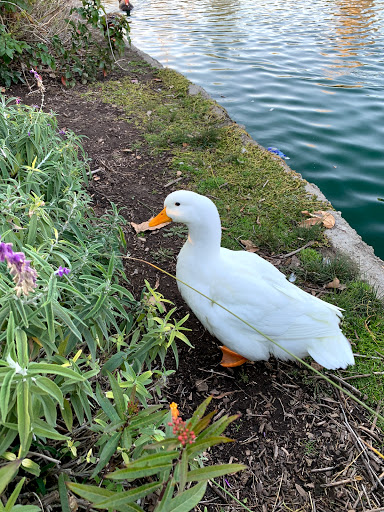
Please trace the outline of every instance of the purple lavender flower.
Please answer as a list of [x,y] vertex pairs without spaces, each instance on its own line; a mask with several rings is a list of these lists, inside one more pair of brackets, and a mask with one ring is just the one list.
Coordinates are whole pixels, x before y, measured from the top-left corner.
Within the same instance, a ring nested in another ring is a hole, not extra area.
[[38,82],[39,80],[42,81],[42,79],[40,75],[32,68],[30,71],[30,73],[34,75],[34,77]]
[[65,135],[66,134],[66,130],[64,129],[60,129],[58,133],[61,135]]
[[21,102],[21,99],[22,98],[18,97],[15,99],[15,102],[18,106]]
[[28,131],[28,137],[32,136],[31,135],[30,131]]
[[5,260],[6,258],[8,261],[8,257],[13,254],[12,248],[12,244],[8,243],[0,242],[0,260],[1,262]]
[[27,295],[31,292],[33,292],[36,287],[37,271],[30,266],[30,261],[25,259],[25,254],[22,252],[14,252],[12,248],[12,243],[8,243],[0,242],[0,261],[7,260],[7,266],[15,284],[15,291],[18,298],[22,294]]
[[72,271],[70,269],[65,267],[59,266],[59,268],[53,273],[56,275],[60,277],[63,277],[64,274],[67,275]]

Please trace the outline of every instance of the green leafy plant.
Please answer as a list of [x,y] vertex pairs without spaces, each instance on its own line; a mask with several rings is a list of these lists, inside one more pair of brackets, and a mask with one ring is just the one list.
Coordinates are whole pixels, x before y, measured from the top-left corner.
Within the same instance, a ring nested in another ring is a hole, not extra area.
[[[110,430],[109,441],[105,444],[100,456],[100,460],[95,469],[93,476],[108,463],[108,455],[116,449],[120,442],[125,452],[125,467],[106,474],[105,480],[122,484],[123,488],[117,492],[103,486],[97,486],[68,482],[67,486],[73,492],[92,503],[94,508],[107,510],[113,508],[119,511],[134,510],[138,512],[146,510],[136,502],[140,499],[140,505],[145,505],[145,499],[155,493],[157,502],[155,512],[180,510],[187,512],[195,507],[203,497],[209,479],[239,471],[246,467],[241,464],[226,464],[201,467],[196,460],[202,452],[217,444],[230,442],[232,440],[221,435],[225,429],[237,416],[223,416],[215,422],[211,424],[215,411],[204,415],[211,398],[206,399],[196,410],[189,420],[182,421],[176,403],[171,404],[171,413],[161,410],[157,407],[140,411],[136,408],[131,408],[127,415],[124,403],[124,397],[112,378],[111,385],[116,393],[114,406],[106,402],[102,406],[106,417],[114,414],[114,428],[109,429],[107,423],[101,426],[105,430]],[[155,426],[163,421],[163,430],[154,435],[145,437],[144,445],[140,444],[133,449],[132,439],[137,437],[137,433],[130,435],[136,430]],[[135,481],[142,482],[141,485],[133,487]]]
[[[47,470],[31,458],[42,449],[48,449],[53,439],[57,444],[56,457],[74,459],[92,468],[86,473],[96,481],[111,461],[129,463],[150,456],[147,446],[165,440],[169,434],[163,428],[168,412],[154,402],[154,395],[161,399],[163,384],[173,371],[165,368],[165,356],[170,348],[178,364],[177,340],[190,344],[184,333],[186,317],[174,320],[175,307],[166,312],[165,305],[171,304],[147,283],[140,300],[133,299],[120,259],[120,248],[126,245],[121,225],[124,221],[114,205],[103,217],[96,219],[90,206],[90,199],[83,187],[88,175],[87,157],[82,150],[80,139],[70,131],[59,130],[54,115],[4,99],[0,105],[0,166],[2,177],[0,184],[0,336],[0,457],[6,460],[4,477],[0,467],[0,484],[4,480],[3,492],[19,472],[27,472],[41,482]],[[76,438],[76,429],[84,428],[95,438],[94,449],[86,450]],[[8,511],[12,511],[25,479],[21,478],[3,506]],[[63,510],[69,510],[65,475],[60,475],[58,485]],[[157,486],[146,484],[144,495]],[[38,510],[33,505],[23,507],[28,512]],[[110,483],[115,493],[117,484],[111,479]]]
[[[51,24],[61,11],[69,16],[62,19],[62,27],[47,34],[47,12],[42,12],[41,1],[23,0],[15,2],[1,2],[0,7],[1,20],[0,27],[0,83],[8,87],[13,82],[24,81],[22,68],[48,68],[58,74],[64,85],[72,86],[78,81],[86,83],[95,79],[98,73],[106,74],[114,64],[116,57],[122,53],[129,33],[129,25],[127,17],[122,15],[109,20],[100,0],[82,0],[82,6],[68,9],[59,4],[51,6]],[[44,38],[42,43],[42,33]]]

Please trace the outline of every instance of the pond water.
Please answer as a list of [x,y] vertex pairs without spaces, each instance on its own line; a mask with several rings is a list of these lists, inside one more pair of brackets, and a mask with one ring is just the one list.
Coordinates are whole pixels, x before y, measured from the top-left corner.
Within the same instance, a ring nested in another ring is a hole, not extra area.
[[[332,203],[380,257],[384,259],[384,200],[384,161],[384,0],[268,0],[132,0],[135,7],[131,15],[131,38],[133,43],[165,65],[177,70],[207,90],[229,113],[233,119],[244,125],[252,137],[265,147],[275,146],[291,159],[286,162],[309,181],[316,183]],[[116,10],[117,0],[105,0],[106,8]]]

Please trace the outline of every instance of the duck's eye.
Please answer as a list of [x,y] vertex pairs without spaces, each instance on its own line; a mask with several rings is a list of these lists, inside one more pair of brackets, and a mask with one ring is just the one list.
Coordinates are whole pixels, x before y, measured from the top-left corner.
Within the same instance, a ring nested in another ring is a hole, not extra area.
[[180,204],[181,203],[177,202],[176,201],[175,206],[180,206]]

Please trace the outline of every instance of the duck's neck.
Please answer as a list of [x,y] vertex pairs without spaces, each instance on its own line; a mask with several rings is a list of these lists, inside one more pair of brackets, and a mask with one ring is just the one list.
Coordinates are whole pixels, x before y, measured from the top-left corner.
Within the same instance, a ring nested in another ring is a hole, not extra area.
[[195,252],[201,257],[208,258],[214,258],[218,256],[220,250],[221,240],[221,225],[219,216],[209,219],[209,223],[205,224],[195,223],[188,224],[189,233],[188,231],[188,239],[185,245],[188,251]]

